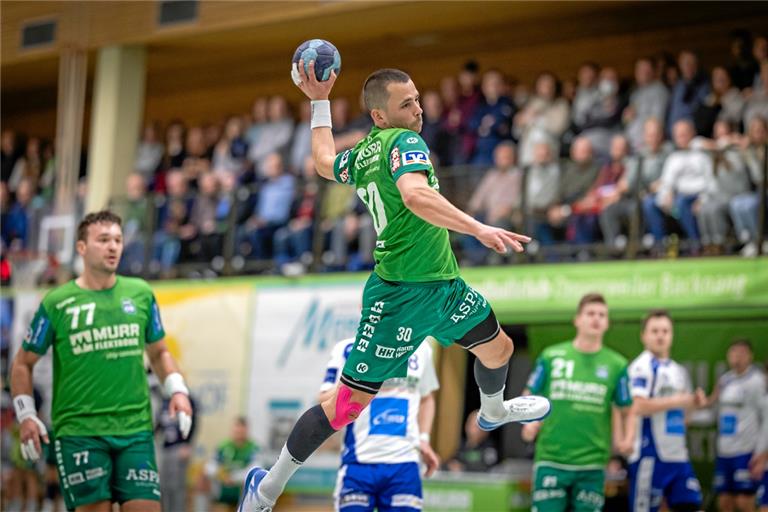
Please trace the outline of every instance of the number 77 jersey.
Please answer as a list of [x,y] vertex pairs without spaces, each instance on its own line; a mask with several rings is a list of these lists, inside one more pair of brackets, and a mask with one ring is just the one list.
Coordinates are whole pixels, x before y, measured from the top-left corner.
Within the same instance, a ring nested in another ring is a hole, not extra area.
[[370,133],[353,148],[337,155],[334,164],[335,181],[355,187],[358,196],[366,206],[372,217],[377,236],[377,242],[374,257],[376,264],[375,271],[381,278],[389,281],[412,282],[423,282],[455,279],[459,274],[458,265],[451,249],[447,229],[435,226],[418,217],[405,206],[396,183],[404,174],[411,172],[425,173],[429,186],[439,192],[439,184],[429,157],[429,150],[421,137],[413,131],[398,128],[380,129],[374,126]]

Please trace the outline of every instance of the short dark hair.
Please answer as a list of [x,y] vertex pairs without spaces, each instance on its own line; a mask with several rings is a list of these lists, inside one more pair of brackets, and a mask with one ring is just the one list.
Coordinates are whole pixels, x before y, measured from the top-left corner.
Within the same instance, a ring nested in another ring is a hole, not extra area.
[[671,317],[667,309],[653,309],[648,312],[643,319],[642,324],[642,331],[644,331],[649,321],[654,318],[666,318],[672,321]]
[[380,109],[385,108],[389,95],[387,89],[388,83],[406,83],[411,80],[408,74],[398,69],[384,68],[373,72],[365,81],[363,89],[363,96],[365,105],[369,112],[375,108]]
[[742,346],[748,349],[751,353],[755,353],[754,352],[753,346],[751,342],[748,338],[739,337],[733,339],[729,345],[729,349],[738,346]]
[[96,212],[91,212],[84,217],[79,224],[77,230],[77,241],[87,241],[88,229],[91,225],[99,223],[116,224],[122,227],[122,220],[120,216],[108,210],[103,210]]
[[607,305],[607,304],[603,295],[599,293],[587,293],[579,300],[578,306],[577,313],[581,313],[582,309],[588,304],[597,303]]
[[248,421],[247,417],[243,416],[239,416],[235,419],[235,423],[243,427],[248,427]]

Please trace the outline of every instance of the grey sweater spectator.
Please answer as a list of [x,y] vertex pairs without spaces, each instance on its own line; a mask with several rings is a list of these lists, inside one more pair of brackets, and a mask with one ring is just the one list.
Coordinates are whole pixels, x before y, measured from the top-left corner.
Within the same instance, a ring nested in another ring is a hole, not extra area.
[[543,216],[550,207],[555,204],[559,196],[560,174],[560,167],[558,161],[553,155],[550,145],[545,142],[538,142],[533,149],[533,163],[526,168],[525,193],[525,211],[527,215],[534,215]]
[[597,179],[600,169],[598,162],[594,158],[592,145],[589,139],[580,136],[575,139],[571,147],[571,158],[565,162],[560,183],[558,203],[548,209],[548,219],[551,226],[562,226],[565,221],[570,219],[572,211],[572,205],[585,197]]
[[138,145],[134,168],[137,173],[141,174],[146,183],[153,183],[154,179],[154,174],[160,169],[165,150],[164,146],[160,140],[159,127],[155,121],[147,124],[144,128],[142,138]]
[[256,142],[249,149],[249,159],[256,164],[259,176],[266,177],[266,173],[264,167],[267,156],[276,152],[281,153],[285,151],[292,137],[294,126],[294,121],[290,115],[285,97],[275,96],[269,99],[268,114],[268,121],[259,132]]
[[311,155],[311,128],[310,124],[311,112],[311,105],[310,101],[301,102],[300,109],[300,119],[295,128],[289,156],[289,168],[292,173],[297,175],[300,174],[305,160],[307,156]]
[[714,127],[715,139],[700,141],[701,146],[715,153],[714,159],[713,174],[710,178],[707,188],[699,196],[694,207],[705,255],[719,255],[723,253],[725,241],[728,229],[728,210],[731,199],[750,190],[750,181],[746,165],[739,149],[734,143],[733,135],[730,125],[724,121],[718,121]]
[[576,129],[576,133],[580,132],[590,118],[594,117],[594,112],[600,110],[601,95],[598,86],[598,77],[599,69],[597,64],[590,62],[586,62],[580,66],[577,76],[578,83],[572,105],[571,112],[572,121]]
[[245,170],[247,163],[246,159],[248,148],[248,144],[246,138],[244,137],[242,119],[237,116],[231,116],[227,121],[223,136],[216,142],[213,152],[213,159],[212,164],[214,172],[221,174],[232,174],[239,177]]
[[680,78],[672,89],[670,105],[667,121],[667,130],[671,133],[675,123],[680,120],[692,120],[694,111],[704,99],[710,90],[705,76],[699,71],[697,56],[693,52],[686,50],[679,53],[678,64],[680,71]]
[[648,58],[642,58],[635,62],[635,73],[636,89],[630,94],[629,104],[623,112],[623,119],[626,126],[626,134],[634,151],[637,152],[643,149],[644,131],[645,122],[649,119],[654,118],[658,120],[664,119],[669,99],[669,93],[666,87],[656,78],[652,61]]
[[532,161],[532,148],[538,142],[548,142],[556,155],[559,153],[559,144],[560,138],[567,128],[570,120],[570,107],[565,100],[557,96],[557,79],[552,73],[543,73],[536,79],[535,96],[531,98],[524,108],[514,119],[515,132],[520,139],[519,158],[521,165],[529,165]]
[[246,133],[246,139],[250,147],[253,147],[258,141],[261,131],[268,122],[268,113],[269,99],[265,97],[259,97],[254,100],[251,111],[251,122]]
[[748,127],[753,119],[759,117],[768,121],[768,62],[763,62],[760,68],[761,89],[755,88],[752,92],[746,104],[744,112],[744,126]]

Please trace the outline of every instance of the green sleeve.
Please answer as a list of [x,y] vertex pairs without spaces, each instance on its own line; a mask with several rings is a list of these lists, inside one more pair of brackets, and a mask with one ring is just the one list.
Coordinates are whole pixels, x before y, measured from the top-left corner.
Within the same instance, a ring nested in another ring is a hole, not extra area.
[[147,326],[146,337],[147,343],[153,343],[165,338],[165,332],[162,323],[158,304],[153,294],[152,293],[150,304],[150,318]]
[[429,150],[425,142],[416,132],[410,131],[405,131],[395,139],[389,154],[390,168],[394,180],[396,181],[404,174],[410,172],[425,172],[431,170],[432,166],[429,157]]
[[617,377],[616,385],[612,399],[614,404],[620,407],[630,406],[632,403],[632,399],[629,384],[629,379],[626,365],[622,367],[622,368]]
[[42,355],[44,355],[52,344],[55,338],[55,330],[48,315],[43,303],[41,303],[33,319],[22,343],[22,348],[26,351],[33,352]]
[[338,154],[334,161],[333,171],[335,180],[339,183],[353,186],[354,182],[352,175],[352,163],[353,165],[355,155],[352,149],[348,149]]

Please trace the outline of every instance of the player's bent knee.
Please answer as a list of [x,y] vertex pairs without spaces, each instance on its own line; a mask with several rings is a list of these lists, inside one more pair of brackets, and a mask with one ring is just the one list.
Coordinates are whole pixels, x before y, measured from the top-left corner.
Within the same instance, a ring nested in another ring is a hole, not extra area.
[[353,422],[365,408],[365,404],[353,400],[353,393],[352,389],[340,382],[338,391],[336,395],[335,412],[334,418],[330,422],[331,427],[335,430],[339,430]]

